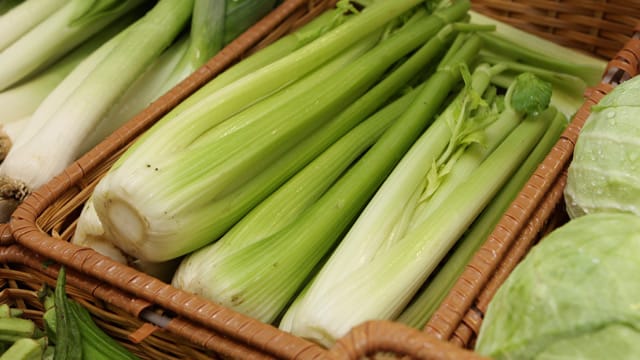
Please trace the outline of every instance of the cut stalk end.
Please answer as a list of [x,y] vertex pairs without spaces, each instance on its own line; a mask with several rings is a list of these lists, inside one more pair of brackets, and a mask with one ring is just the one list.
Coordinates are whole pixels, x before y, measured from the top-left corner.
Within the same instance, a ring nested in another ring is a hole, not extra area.
[[9,222],[12,213],[24,199],[29,195],[31,191],[27,185],[23,182],[6,176],[0,176],[0,223],[5,223]]
[[[141,250],[145,235],[149,226],[148,221],[137,212],[135,207],[125,200],[118,197],[108,199],[106,205],[108,206],[105,213],[106,218],[101,219],[105,225],[105,229],[108,229],[108,238],[112,240],[113,244],[131,256],[136,258],[140,257]],[[119,226],[112,226],[112,224],[119,224]]]
[[0,161],[4,160],[11,148],[13,144],[9,135],[2,129],[0,129]]

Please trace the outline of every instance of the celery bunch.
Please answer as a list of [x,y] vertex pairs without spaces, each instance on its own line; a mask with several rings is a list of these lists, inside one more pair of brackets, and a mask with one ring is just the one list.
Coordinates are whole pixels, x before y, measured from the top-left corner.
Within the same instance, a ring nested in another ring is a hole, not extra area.
[[11,8],[0,17],[0,29],[11,28],[12,32],[0,30],[0,122],[2,129],[0,136],[0,158],[5,159],[0,166],[0,202],[4,211],[0,215],[5,222],[13,209],[30,192],[47,182],[80,156],[105,138],[112,132],[202,65],[232,39],[270,11],[277,1],[235,1],[213,0],[180,1],[164,0],[153,2],[140,0],[118,1],[53,1],[27,0]]
[[496,33],[494,23],[468,21],[470,3],[465,0],[426,5],[418,0],[342,2],[313,22],[242,61],[200,89],[166,115],[129,148],[98,184],[80,216],[73,243],[92,247],[110,257],[147,271],[179,287],[328,347],[353,326],[370,319],[398,319],[415,325],[430,315],[405,308],[432,309],[510,201],[557,138],[582,97],[581,91],[605,68],[595,61],[570,70],[572,59],[548,56]]

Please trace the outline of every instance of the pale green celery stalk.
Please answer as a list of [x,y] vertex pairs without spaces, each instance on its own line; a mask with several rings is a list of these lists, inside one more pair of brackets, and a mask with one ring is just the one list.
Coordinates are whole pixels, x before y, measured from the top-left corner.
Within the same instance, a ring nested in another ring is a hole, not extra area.
[[95,211],[92,197],[89,197],[85,203],[78,221],[71,243],[80,246],[88,247],[92,248],[99,253],[110,258],[115,261],[125,264],[127,264],[128,260],[125,254],[111,243],[104,236],[104,231]]
[[401,98],[365,120],[337,141],[247,214],[219,240],[190,254],[182,261],[173,278],[172,285],[176,287],[199,295],[240,312],[266,322],[272,322],[280,311],[282,304],[262,307],[265,295],[253,297],[238,296],[238,279],[233,268],[227,267],[218,268],[218,263],[227,263],[229,257],[245,257],[244,249],[277,234],[298,219],[302,213],[314,204],[380,136],[404,111],[414,98],[414,93]]
[[[463,89],[436,120],[412,146],[385,181],[333,252],[319,273],[301,295],[297,297],[283,318],[280,327],[287,331],[306,331],[306,321],[315,307],[324,297],[323,291],[347,277],[351,272],[369,262],[379,253],[385,251],[405,235],[421,194],[425,185],[425,174],[431,166],[445,151],[452,138],[453,133],[452,124],[462,121],[466,123],[470,112],[475,109],[469,104],[474,93],[482,93],[486,89],[493,74],[500,72],[501,68],[492,68],[482,64],[474,72],[467,84],[468,89]],[[458,41],[450,48],[454,51],[464,45],[464,41]],[[456,39],[467,39],[464,35]]]
[[[422,0],[401,0],[390,2],[383,2],[367,8],[356,16],[351,16],[348,20],[285,57],[260,68],[236,80],[220,89],[215,89],[210,92],[196,92],[198,101],[187,100],[162,118],[134,144],[114,166],[115,169],[127,158],[136,158],[138,153],[136,149],[144,143],[144,150],[139,153],[143,157],[150,153],[161,154],[171,154],[185,147],[202,134],[234,114],[249,106],[254,102],[271,94],[311,72],[360,40],[383,27],[387,22],[418,4]],[[153,136],[153,141],[146,141],[146,139]],[[144,161],[144,159],[139,159],[134,161]]]
[[[259,114],[264,120],[246,126],[205,146],[201,144],[173,154],[157,154],[158,138],[142,150],[148,155],[137,160],[132,153],[118,167],[114,166],[98,185],[94,194],[96,209],[107,233],[115,244],[133,256],[148,261],[161,261],[181,255],[213,241],[232,224],[211,223],[208,206],[216,206],[215,201],[239,189],[303,138],[307,136],[354,101],[379,79],[390,65],[420,45],[441,27],[445,14],[455,15],[466,11],[466,7],[459,6],[427,22],[417,22],[384,41],[363,56],[344,67],[327,81],[296,95],[294,99],[287,97],[285,102],[275,101],[276,95]],[[174,241],[175,236],[183,237],[185,228],[190,229],[189,241]],[[148,188],[154,188],[153,197],[145,195]],[[162,138],[161,144],[174,140]],[[139,142],[133,147],[142,148]],[[127,161],[132,165],[124,166]],[[181,126],[182,122],[173,125]]]
[[549,128],[530,154],[506,184],[465,233],[452,250],[450,256],[444,258],[443,266],[426,281],[426,285],[396,320],[407,325],[420,329],[424,327],[447,295],[475,253],[492,231],[508,207],[534,171],[555,144],[566,127],[567,119],[559,112],[554,118]]
[[[358,254],[357,259],[350,256],[332,256],[325,268],[330,269],[341,269],[334,274],[328,270],[324,270],[316,277],[310,290],[297,299],[283,320],[283,324],[293,327],[296,318],[307,302],[314,301],[317,297],[316,292],[327,282],[338,281],[352,269],[368,261],[377,252],[387,247],[397,239],[402,237],[409,220],[417,203],[418,188],[423,184],[425,171],[445,150],[450,140],[452,132],[447,119],[461,116],[463,103],[467,100],[462,92],[420,137],[390,175],[387,181],[370,201],[348,233],[342,240],[335,253]],[[486,66],[475,71],[469,85],[475,92],[483,92],[488,85],[492,74]],[[401,174],[401,180],[391,181],[400,175],[395,174]],[[415,169],[412,171],[401,171],[396,169]],[[416,168],[425,170],[415,172]],[[406,176],[407,172],[414,176]],[[394,206],[389,204],[404,204]]]
[[[70,89],[60,90],[68,95],[52,102],[60,105],[51,108],[51,112],[42,114],[46,119],[40,128],[23,143],[17,142],[0,166],[0,172],[6,191],[2,195],[2,199],[13,199],[19,202],[29,192],[45,183],[60,172],[80,155],[78,151],[85,138],[121,95],[176,38],[188,21],[191,13],[193,3],[189,1],[161,0],[139,20],[115,37],[103,46],[114,48],[95,66],[89,66],[90,72],[77,76],[82,80]],[[76,76],[73,71],[68,77]],[[80,68],[85,62],[82,62],[76,69]],[[47,98],[41,106],[46,106]],[[92,54],[101,51],[102,47]]]
[[[76,233],[75,231],[73,242],[77,244],[88,246],[95,244],[101,248],[118,249],[111,241],[102,224],[93,204],[94,193],[86,203],[82,213],[79,218]],[[306,82],[300,82],[295,84],[302,85],[308,82],[316,84],[331,76],[341,68],[355,59],[360,56],[372,46],[375,40],[373,37],[367,42],[362,42],[348,51],[345,52],[328,64],[317,70],[306,78]],[[112,254],[114,259],[118,258],[117,254]],[[118,250],[123,256],[125,254]],[[104,255],[110,255],[105,252]]]
[[5,13],[0,16],[0,52],[18,39],[24,34],[41,22],[65,4],[66,0],[29,0],[20,3],[13,7]]
[[177,106],[177,110],[174,112],[179,112],[183,109],[187,109],[205,98],[210,94],[253,72],[286,56],[319,37],[326,32],[345,21],[346,17],[342,10],[336,9],[329,9],[321,14],[299,29],[287,35],[286,35],[232,66],[207,83]]
[[53,62],[121,16],[141,5],[144,0],[130,0],[119,2],[111,0],[93,1],[71,0],[6,48],[0,54],[0,90],[4,90],[40,68]]
[[[280,58],[307,43],[329,29],[343,21],[342,10],[328,10],[295,32],[284,37],[258,52],[238,63],[215,78],[204,86],[211,89],[218,89],[247,74]],[[72,240],[76,244],[95,248],[99,252],[117,261],[126,263],[125,255],[104,237],[104,231],[93,206],[92,196],[86,202],[78,221]],[[334,121],[320,132],[312,137],[308,142],[321,144],[310,148],[315,149],[323,149],[334,141],[338,136],[324,134],[342,134],[341,129],[348,129],[368,114],[369,109],[365,106],[352,106],[355,110],[351,112],[352,118],[342,116],[350,121]],[[305,164],[309,158],[313,158],[320,150],[311,151],[299,145],[280,161],[289,165],[288,173],[294,173],[301,165],[296,164]],[[269,176],[261,175],[251,182],[260,187],[268,183]],[[290,159],[296,155],[303,160],[294,161]],[[194,93],[187,101],[198,97]],[[267,186],[266,192],[269,193],[272,187]],[[373,103],[380,99],[374,99]],[[107,249],[102,251],[103,246]],[[359,100],[357,104],[363,103]]]
[[85,138],[79,148],[79,153],[84,153],[88,151],[127,121],[135,116],[168,90],[167,87],[172,87],[176,85],[177,78],[169,81],[170,77],[187,51],[188,43],[188,37],[183,35],[158,57],[131,85],[108,110],[93,130]]
[[279,231],[259,241],[244,247],[240,253],[220,259],[217,265],[217,272],[231,275],[224,279],[230,290],[226,292],[230,303],[252,303],[265,311],[269,310],[270,315],[264,315],[264,320],[277,316],[309,277],[318,263],[334,245],[340,236],[349,225],[402,155],[431,121],[450,90],[459,80],[458,64],[468,62],[479,49],[480,43],[478,38],[471,38],[450,64],[444,64],[428,81],[403,113],[380,138],[333,186],[291,223]]
[[549,52],[549,49],[544,52],[537,52],[528,47],[521,42],[514,42],[507,39],[496,33],[486,33],[482,34],[485,45],[488,50],[524,63],[554,71],[561,72],[575,76],[583,80],[587,85],[592,86],[600,82],[604,71],[603,67],[591,65],[576,63],[575,59],[568,60],[564,60],[554,57],[555,54]]
[[[218,201],[219,205],[217,209],[210,209],[211,216],[221,222],[234,223],[242,214],[247,212],[257,201],[274,191],[283,181],[296,172],[354,126],[373,112],[384,102],[403,87],[406,82],[410,78],[435,56],[436,48],[429,51],[418,51],[415,55],[358,100],[328,124],[292,149],[275,164],[255,178],[240,191],[225,197],[224,201]],[[79,218],[72,242],[78,245],[92,247],[97,251],[117,261],[126,262],[125,255],[105,237],[104,231],[93,206],[92,196],[86,203]],[[411,98],[411,94],[407,94],[393,106],[402,108]],[[231,211],[232,204],[238,204],[242,205],[239,210]],[[147,272],[146,268],[141,270]]]
[[600,82],[601,77],[606,67],[607,61],[557,44],[553,42],[528,33],[524,31],[471,10],[469,12],[472,23],[493,25],[496,26],[496,35],[510,42],[510,46],[516,44],[520,44],[507,49],[502,55],[521,53],[527,59],[531,57],[550,65],[552,70],[558,71],[562,68],[556,68],[555,65],[561,64],[563,71],[565,68],[567,73],[575,75],[584,79],[588,86],[592,86]]
[[[0,124],[5,124],[14,120],[22,120],[33,115],[36,110],[48,95],[85,59],[91,54],[134,21],[137,17],[134,11],[116,21],[89,39],[55,63],[40,73],[0,93]],[[15,137],[4,138],[0,137],[0,141],[7,142],[14,142]],[[5,148],[5,151],[0,151],[0,158],[4,158],[9,148]],[[16,133],[12,130],[11,137]]]
[[[457,186],[465,180],[469,175],[500,143],[506,136],[522,119],[523,115],[515,111],[508,105],[494,122],[487,126],[483,131],[484,138],[479,142],[471,144],[466,148],[462,149],[463,153],[457,158],[453,164],[446,163],[450,170],[444,172],[443,179],[433,191],[431,195],[420,200],[420,204],[417,206],[406,231],[410,231],[424,221],[442,206],[444,206],[446,200],[450,193],[456,190]],[[500,74],[496,74],[491,77],[499,75]]]
[[170,282],[173,275],[179,264],[179,259],[158,263],[145,262],[135,259],[129,257],[104,237],[103,229],[93,206],[92,198],[90,196],[83,208],[72,239],[70,242],[78,246],[91,248],[95,251],[120,263],[128,265],[165,282]]
[[307,317],[298,320],[302,326],[292,329],[293,334],[329,345],[356,325],[372,319],[393,319],[399,314],[442,258],[524,160],[546,130],[557,111],[549,108],[538,117],[524,119],[494,151],[446,201],[446,205],[388,250],[379,254],[371,261],[354,271],[340,281],[325,289],[322,297],[323,301],[314,303],[315,310],[306,312]]

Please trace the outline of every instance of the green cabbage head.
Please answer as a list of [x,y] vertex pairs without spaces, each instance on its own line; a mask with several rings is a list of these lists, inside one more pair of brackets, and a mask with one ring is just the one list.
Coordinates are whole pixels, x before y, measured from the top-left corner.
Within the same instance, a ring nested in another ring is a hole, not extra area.
[[567,183],[564,194],[568,214],[573,218],[589,213],[604,211],[614,211],[629,212],[640,215],[640,75],[620,84],[591,109],[591,113],[584,125],[577,140],[572,161],[569,167]]
[[640,359],[640,217],[626,213],[595,213],[574,219],[550,233],[545,239],[535,246],[511,274],[495,295],[488,309],[480,330],[475,350],[480,354],[497,359],[555,359]]

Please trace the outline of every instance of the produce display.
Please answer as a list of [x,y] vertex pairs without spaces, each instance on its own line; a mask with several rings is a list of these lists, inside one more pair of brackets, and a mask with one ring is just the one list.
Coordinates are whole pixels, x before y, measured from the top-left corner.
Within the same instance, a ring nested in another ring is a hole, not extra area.
[[639,340],[637,298],[638,264],[636,251],[640,243],[640,197],[636,195],[640,186],[640,165],[637,143],[640,138],[640,128],[635,113],[640,103],[638,96],[640,78],[636,77],[621,83],[592,107],[578,138],[568,171],[567,184],[564,190],[566,210],[571,219],[542,239],[514,270],[492,299],[481,327],[476,349],[480,353],[496,359],[555,359],[560,358],[583,359],[632,359],[637,357]]
[[[522,185],[558,138],[568,119],[581,103],[585,84],[592,84],[602,73],[604,63],[551,44],[556,56],[552,57],[530,44],[533,38],[517,31],[497,32],[495,23],[470,11],[467,0],[427,8],[416,0],[351,3],[343,1],[302,28],[249,57],[211,81],[162,118],[125,152],[97,185],[79,217],[72,243],[89,247],[186,290],[300,336],[329,346],[353,326],[368,319],[397,319],[420,328],[431,314],[415,310],[434,307]],[[441,284],[434,288],[421,288],[426,284]],[[430,307],[418,305],[422,301],[432,302]]]
[[[558,138],[583,100],[584,89],[601,81],[605,62],[527,34],[471,11],[471,1],[373,0],[340,0],[333,8],[235,64],[196,91],[146,130],[100,179],[73,225],[72,243],[96,251],[181,289],[329,348],[358,323],[384,318],[422,329],[466,265]],[[7,151],[0,168],[0,204],[5,220],[19,202],[203,64],[225,44],[277,5],[278,1],[129,1],[59,2],[47,0],[19,27],[0,37],[0,65],[25,41],[48,41],[38,35],[51,25],[72,30],[50,51],[29,55],[42,62],[0,74],[0,118]],[[632,215],[596,215],[575,219],[540,244],[498,293],[483,324],[476,351],[498,358],[541,358],[564,355],[599,336],[636,335],[616,321],[627,314],[613,309],[626,299],[598,303],[596,310],[613,315],[592,320],[588,289],[574,288],[577,295],[560,294],[564,286],[572,286],[587,264],[614,263],[613,244],[634,239],[633,229],[621,227]],[[634,196],[638,168],[633,136],[634,83],[630,80],[596,106],[578,144],[566,191],[568,212],[575,217],[603,207],[638,213]],[[0,28],[35,8],[34,0],[25,0],[1,11]],[[603,236],[611,236],[601,257],[593,257]],[[556,267],[574,260],[576,274]],[[618,282],[610,281],[601,294],[619,289]],[[550,286],[536,276],[549,270]],[[592,226],[619,227],[614,231],[588,229]],[[72,312],[85,310],[73,303],[64,306]],[[549,323],[550,306],[560,315]],[[592,280],[606,282],[610,271]],[[600,330],[612,322],[611,332]],[[574,247],[580,236],[586,243]]]
[[0,305],[0,360],[98,360],[102,359],[121,360],[135,360],[139,358],[110,337],[94,323],[88,311],[82,305],[68,297],[65,290],[66,278],[65,268],[61,268],[54,290],[46,287],[40,290],[44,312],[42,317],[44,327],[40,329],[34,321],[21,317],[24,310],[4,304]]
[[5,11],[0,17],[0,124],[2,128],[0,155],[0,220],[6,223],[13,209],[31,192],[44,184],[156,99],[197,69],[226,44],[272,9],[276,1],[177,1],[173,0],[85,1],[26,0]]

